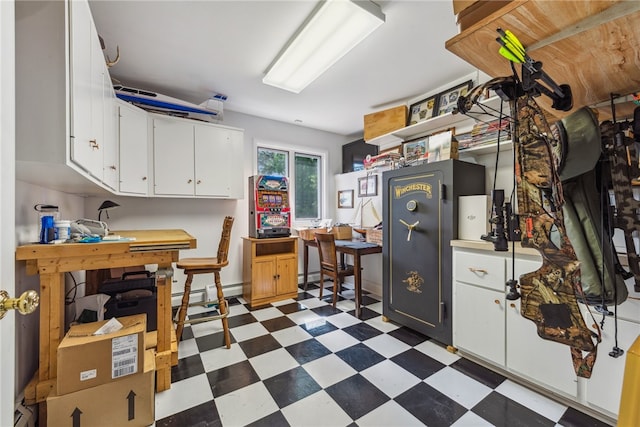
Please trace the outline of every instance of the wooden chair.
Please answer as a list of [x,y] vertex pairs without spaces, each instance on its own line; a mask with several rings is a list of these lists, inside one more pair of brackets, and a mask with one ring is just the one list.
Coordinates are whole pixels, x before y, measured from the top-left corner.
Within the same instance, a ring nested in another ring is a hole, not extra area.
[[[232,216],[227,216],[224,220],[221,236],[216,257],[192,258],[186,258],[180,259],[177,263],[177,268],[183,269],[187,277],[184,287],[184,291],[181,305],[179,309],[176,333],[177,340],[180,341],[183,329],[185,324],[194,324],[208,321],[221,319],[223,327],[225,344],[227,348],[230,348],[231,344],[228,322],[228,304],[224,296],[220,276],[220,272],[222,268],[228,265],[228,255],[231,231],[234,220]],[[192,279],[195,274],[209,274],[214,273],[215,284],[217,289],[217,301],[219,314],[185,321],[187,307],[199,305],[204,306],[214,303],[216,301],[207,301],[189,304]]]
[[335,235],[331,233],[315,233],[315,239],[318,247],[320,266],[320,287],[319,298],[322,299],[324,280],[324,275],[331,277],[333,281],[333,307],[336,308],[337,296],[339,288],[343,282],[345,277],[354,275],[354,267],[350,265],[343,265],[338,261],[335,243]]

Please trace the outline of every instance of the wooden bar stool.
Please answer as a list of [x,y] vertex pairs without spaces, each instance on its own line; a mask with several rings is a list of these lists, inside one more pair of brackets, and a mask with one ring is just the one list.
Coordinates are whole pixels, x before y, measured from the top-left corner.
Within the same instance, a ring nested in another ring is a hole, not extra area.
[[[225,344],[227,348],[230,348],[231,344],[228,322],[228,304],[224,296],[220,276],[220,272],[222,268],[228,265],[228,254],[230,242],[230,236],[234,218],[230,216],[226,216],[224,220],[221,236],[216,257],[192,258],[188,258],[180,259],[177,263],[177,268],[183,269],[187,277],[184,287],[184,291],[181,305],[179,309],[176,331],[177,342],[180,342],[184,324],[195,324],[213,320],[221,319],[223,327]],[[217,301],[219,314],[185,321],[187,308],[191,306],[205,306],[213,303],[216,301],[207,301],[195,303],[189,303],[189,300],[193,276],[197,274],[210,274],[214,274],[216,288],[217,290]]]

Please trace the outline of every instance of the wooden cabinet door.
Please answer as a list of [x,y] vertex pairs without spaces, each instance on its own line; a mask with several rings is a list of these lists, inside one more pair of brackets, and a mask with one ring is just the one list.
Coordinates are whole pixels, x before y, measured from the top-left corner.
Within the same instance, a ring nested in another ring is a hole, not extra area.
[[277,274],[276,257],[257,257],[253,259],[252,272],[252,294],[251,299],[254,301],[266,298],[277,296],[276,284],[277,280]]
[[454,282],[454,299],[455,303],[453,312],[454,322],[454,345],[462,350],[468,351],[502,367],[505,363],[505,304],[504,293],[458,282]]
[[148,142],[147,113],[143,110],[123,102],[119,104],[119,163],[120,167],[119,174],[119,192],[145,195],[148,194]]
[[278,295],[286,294],[294,292],[297,292],[298,287],[297,280],[297,256],[292,255],[277,256],[277,289],[276,291]]
[[153,118],[154,193],[160,195],[193,195],[195,186],[194,181],[194,129],[193,124],[185,122]]

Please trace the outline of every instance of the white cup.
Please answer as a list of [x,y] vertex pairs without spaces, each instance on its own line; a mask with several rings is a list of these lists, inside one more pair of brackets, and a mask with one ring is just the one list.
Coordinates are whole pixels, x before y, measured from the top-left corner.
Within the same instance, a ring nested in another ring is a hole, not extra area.
[[54,226],[56,231],[56,239],[61,240],[68,240],[70,237],[70,232],[71,220],[59,220],[54,222]]

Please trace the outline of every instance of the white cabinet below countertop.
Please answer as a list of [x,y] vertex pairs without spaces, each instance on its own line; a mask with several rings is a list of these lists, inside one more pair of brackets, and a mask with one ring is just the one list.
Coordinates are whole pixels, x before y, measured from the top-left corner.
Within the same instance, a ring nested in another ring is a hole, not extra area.
[[[599,413],[608,418],[616,419],[619,410],[626,354],[616,358],[608,355],[616,343],[615,318],[607,315],[591,379],[579,378],[575,373],[569,346],[539,338],[535,323],[520,314],[520,299],[512,301],[506,299],[506,281],[514,277],[517,281],[521,274],[537,270],[543,262],[535,250],[521,248],[518,243],[514,259],[511,252],[496,252],[490,243],[452,240],[454,273],[453,278],[453,344],[463,355],[480,360],[504,374],[525,381],[548,391],[549,395],[560,396]],[[640,334],[640,300],[629,299],[618,306],[617,334],[618,346],[626,352]],[[586,323],[592,330],[594,321],[585,305],[579,304]],[[638,297],[633,291],[632,278],[627,283],[631,295]],[[596,319],[599,324],[602,316],[598,313]],[[616,307],[608,307],[612,312]]]

